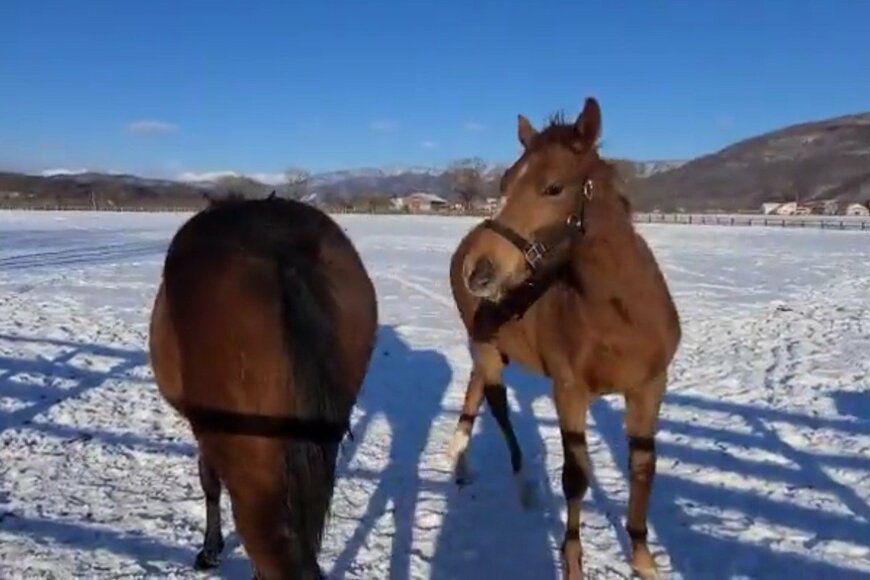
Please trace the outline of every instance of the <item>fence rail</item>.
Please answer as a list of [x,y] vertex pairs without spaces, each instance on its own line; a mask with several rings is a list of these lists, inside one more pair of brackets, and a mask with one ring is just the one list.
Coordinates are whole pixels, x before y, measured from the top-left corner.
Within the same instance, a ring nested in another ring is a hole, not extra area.
[[870,217],[856,216],[824,216],[820,215],[802,216],[772,216],[753,214],[664,214],[637,213],[633,216],[635,223],[660,224],[695,225],[737,226],[749,227],[753,226],[791,228],[814,228],[818,229],[870,231]]
[[[809,228],[833,230],[870,231],[870,217],[854,216],[768,216],[756,214],[682,214],[634,213],[633,217],[634,223],[647,224],[701,225],[756,227]],[[83,211],[120,212],[187,213],[200,210],[205,205],[175,206],[122,206],[94,208],[86,205],[78,206],[47,204],[21,205],[8,205],[0,203],[0,211]],[[401,211],[340,208],[324,208],[331,214],[358,214],[409,215]],[[475,216],[482,217],[489,214],[479,211],[436,211],[428,213],[422,212],[410,215],[465,216]]]

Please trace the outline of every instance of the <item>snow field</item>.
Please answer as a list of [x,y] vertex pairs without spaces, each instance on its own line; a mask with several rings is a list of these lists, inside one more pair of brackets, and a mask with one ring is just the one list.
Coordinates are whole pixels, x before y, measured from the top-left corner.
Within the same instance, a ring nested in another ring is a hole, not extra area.
[[[640,225],[666,273],[683,321],[684,335],[661,416],[657,473],[650,514],[651,546],[663,573],[676,578],[870,578],[870,293],[867,232]],[[207,577],[190,569],[206,523],[190,435],[155,391],[146,353],[148,317],[168,240],[187,215],[86,213],[0,212],[0,578]],[[470,367],[465,336],[450,296],[446,264],[460,237],[476,220],[463,218],[348,215],[338,217],[361,252],[378,290],[381,323],[378,346],[354,415],[354,440],[345,442],[321,562],[331,578],[556,578],[564,515],[561,487],[561,442],[547,382],[512,367],[506,373],[513,418],[539,498],[535,508],[523,511],[516,496],[506,449],[494,421],[484,413],[469,447],[475,482],[461,491],[454,485],[444,453],[458,416]],[[627,499],[627,451],[621,425],[622,401],[609,396],[592,406],[588,437],[596,477],[584,503],[582,536],[589,577],[629,577],[623,524]],[[234,533],[225,496],[224,527],[229,541],[223,564],[211,577],[249,578],[249,565]]]

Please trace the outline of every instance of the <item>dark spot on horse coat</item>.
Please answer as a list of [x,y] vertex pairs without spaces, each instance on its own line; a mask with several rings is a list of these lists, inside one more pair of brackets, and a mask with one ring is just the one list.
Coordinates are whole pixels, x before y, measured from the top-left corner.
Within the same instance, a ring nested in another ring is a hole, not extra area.
[[609,300],[611,305],[617,314],[624,323],[628,325],[632,325],[632,321],[630,316],[625,306],[621,300],[617,297],[613,297]]

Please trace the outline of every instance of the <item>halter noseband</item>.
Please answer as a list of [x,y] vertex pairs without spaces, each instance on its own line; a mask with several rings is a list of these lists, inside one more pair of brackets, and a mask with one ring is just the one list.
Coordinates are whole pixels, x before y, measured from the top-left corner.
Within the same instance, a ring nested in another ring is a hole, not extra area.
[[509,227],[500,222],[495,218],[491,218],[484,221],[484,227],[497,234],[509,242],[521,252],[531,272],[535,273],[542,265],[546,257],[563,244],[571,242],[575,234],[585,234],[584,218],[586,203],[592,199],[594,191],[593,181],[587,177],[583,185],[581,200],[576,211],[571,214],[565,221],[563,233],[548,245],[540,240],[528,240]]

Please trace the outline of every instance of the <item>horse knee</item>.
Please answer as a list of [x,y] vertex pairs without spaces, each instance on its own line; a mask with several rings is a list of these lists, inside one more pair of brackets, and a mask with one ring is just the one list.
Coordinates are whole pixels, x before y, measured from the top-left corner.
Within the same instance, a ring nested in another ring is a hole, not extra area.
[[651,484],[655,476],[656,464],[655,441],[653,437],[637,437],[633,436],[628,439],[629,451],[629,471],[631,479],[640,483]]
[[586,444],[585,433],[563,433],[564,461],[562,476],[562,484],[563,492],[567,500],[582,499],[588,489],[589,483],[588,465],[586,459]]

